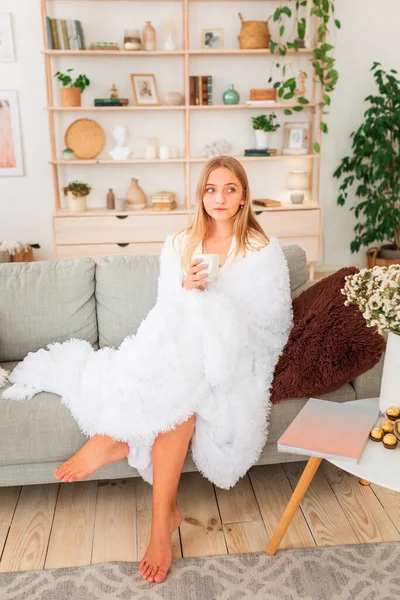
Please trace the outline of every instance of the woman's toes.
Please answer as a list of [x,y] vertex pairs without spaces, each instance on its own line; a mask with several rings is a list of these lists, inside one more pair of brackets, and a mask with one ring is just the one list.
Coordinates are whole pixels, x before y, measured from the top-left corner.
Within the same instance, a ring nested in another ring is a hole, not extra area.
[[148,580],[151,584],[152,583],[154,582],[154,578],[158,570],[158,567],[153,567],[151,570],[150,574],[147,577],[147,582]]
[[150,564],[146,564],[141,574],[144,579],[147,579],[151,571],[151,566]]
[[154,581],[157,583],[160,583],[166,580],[167,573],[161,569],[160,568],[154,577]]

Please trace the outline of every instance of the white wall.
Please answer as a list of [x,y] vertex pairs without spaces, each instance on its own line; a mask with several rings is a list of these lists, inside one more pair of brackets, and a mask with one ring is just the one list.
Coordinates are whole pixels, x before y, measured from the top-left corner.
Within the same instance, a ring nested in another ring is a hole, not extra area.
[[[363,99],[374,90],[370,68],[374,60],[380,61],[385,68],[399,68],[400,42],[398,27],[400,20],[400,3],[396,0],[386,0],[385,10],[378,10],[375,0],[336,0],[336,13],[343,26],[336,34],[336,55],[340,81],[332,99],[330,114],[326,119],[331,133],[322,137],[321,185],[320,195],[324,210],[323,256],[320,269],[352,264],[365,264],[365,250],[352,256],[349,247],[355,222],[349,206],[338,207],[336,201],[339,183],[331,177],[341,158],[350,152],[350,134],[359,124],[365,109]],[[37,258],[53,258],[51,216],[53,204],[47,112],[42,108],[46,103],[39,0],[0,0],[0,12],[12,12],[17,61],[9,64],[0,63],[0,89],[18,89],[24,159],[25,177],[0,178],[0,240],[20,240],[40,244],[43,249],[34,252]],[[164,21],[171,15],[179,26],[177,40],[181,41],[180,2],[103,2],[48,2],[52,16],[81,19],[87,40],[106,39],[122,42],[124,28],[142,27],[146,19],[150,18],[158,33],[158,45],[162,49]],[[85,93],[83,103],[91,106],[93,97],[107,96],[110,85],[116,82],[121,96],[133,99],[128,74],[134,72],[155,72],[161,98],[170,90],[183,91],[183,58],[163,58],[162,68],[156,58],[82,58],[60,57],[52,61],[53,72],[73,66],[89,76],[93,83]],[[179,165],[125,165],[108,167],[61,167],[60,186],[72,179],[87,180],[93,187],[89,205],[102,206],[108,187],[113,187],[117,195],[123,195],[132,176],[136,175],[148,195],[162,188],[174,189],[183,201],[183,166]],[[229,83],[233,83],[246,101],[249,87],[264,87],[270,71],[270,59],[265,57],[228,59],[207,57],[192,59],[192,73],[214,74],[215,102]],[[201,27],[224,27],[226,47],[232,47],[241,26],[236,12],[241,11],[245,19],[268,18],[276,2],[191,3],[191,47],[198,47]],[[104,155],[111,147],[110,133],[116,123],[123,122],[129,126],[131,144],[137,157],[143,155],[146,136],[158,135],[163,142],[183,146],[182,114],[160,113],[144,118],[147,113],[123,117],[107,113],[96,118],[106,130],[107,140]],[[251,121],[247,111],[215,113],[193,115],[192,154],[199,155],[204,145],[217,137],[227,137],[232,144],[233,155],[252,144]],[[300,163],[246,164],[254,197],[262,195],[284,199],[289,192],[284,188],[286,171],[301,165]],[[72,114],[58,116],[57,127],[60,143],[67,125],[78,117]],[[192,168],[192,188],[201,167],[195,164]],[[304,67],[304,60],[295,58],[294,68]],[[288,120],[280,113],[280,121]],[[58,93],[56,82],[53,89]]]

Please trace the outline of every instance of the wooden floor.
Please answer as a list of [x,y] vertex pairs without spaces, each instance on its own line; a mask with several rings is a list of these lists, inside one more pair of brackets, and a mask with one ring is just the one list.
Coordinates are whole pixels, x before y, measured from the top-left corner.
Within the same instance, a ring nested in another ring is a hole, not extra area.
[[[151,487],[139,478],[100,482],[83,482],[0,488],[0,571],[34,570],[91,564],[109,561],[136,561],[141,559],[148,542],[151,514]],[[227,491],[216,488],[198,473],[183,474],[177,499],[184,518],[172,541],[174,558],[220,554],[261,551],[265,549],[304,466],[304,462],[255,467],[232,489]],[[323,461],[281,544],[281,549],[391,541],[400,541],[400,494],[373,485],[366,487],[360,485],[358,479]]]

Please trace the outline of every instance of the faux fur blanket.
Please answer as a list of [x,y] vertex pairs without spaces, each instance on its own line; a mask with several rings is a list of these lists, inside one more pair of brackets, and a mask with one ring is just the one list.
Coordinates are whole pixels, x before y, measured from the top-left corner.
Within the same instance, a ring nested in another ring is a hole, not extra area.
[[267,246],[237,259],[227,270],[222,270],[217,281],[209,285],[206,291],[184,289],[179,255],[169,235],[162,250],[156,303],[138,329],[136,334],[126,337],[118,348],[106,347],[95,351],[88,342],[74,338],[62,343],[53,343],[35,353],[31,353],[14,369],[9,379],[13,385],[2,394],[5,399],[26,400],[42,390],[59,394],[85,435],[107,434],[130,445],[128,463],[137,468],[145,480],[152,484],[151,449],[157,434],[170,430],[196,413],[196,427],[192,442],[192,456],[199,471],[219,487],[229,489],[257,460],[267,439],[270,404],[269,396],[275,367],[289,336],[293,321],[288,267],[278,239],[273,236]]

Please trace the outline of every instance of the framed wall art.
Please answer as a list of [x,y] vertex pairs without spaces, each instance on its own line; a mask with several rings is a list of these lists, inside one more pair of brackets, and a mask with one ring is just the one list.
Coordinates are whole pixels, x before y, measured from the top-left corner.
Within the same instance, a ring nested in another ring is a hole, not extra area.
[[0,12],[0,62],[11,62],[15,61],[15,54],[13,36],[11,15],[10,13]]
[[223,29],[219,28],[220,29],[213,29],[203,29],[201,35],[201,45],[202,49],[206,50],[213,49],[224,49],[224,38]]
[[20,127],[18,109],[17,92],[10,90],[0,90],[0,176],[20,176],[24,174],[23,169],[22,149]]

